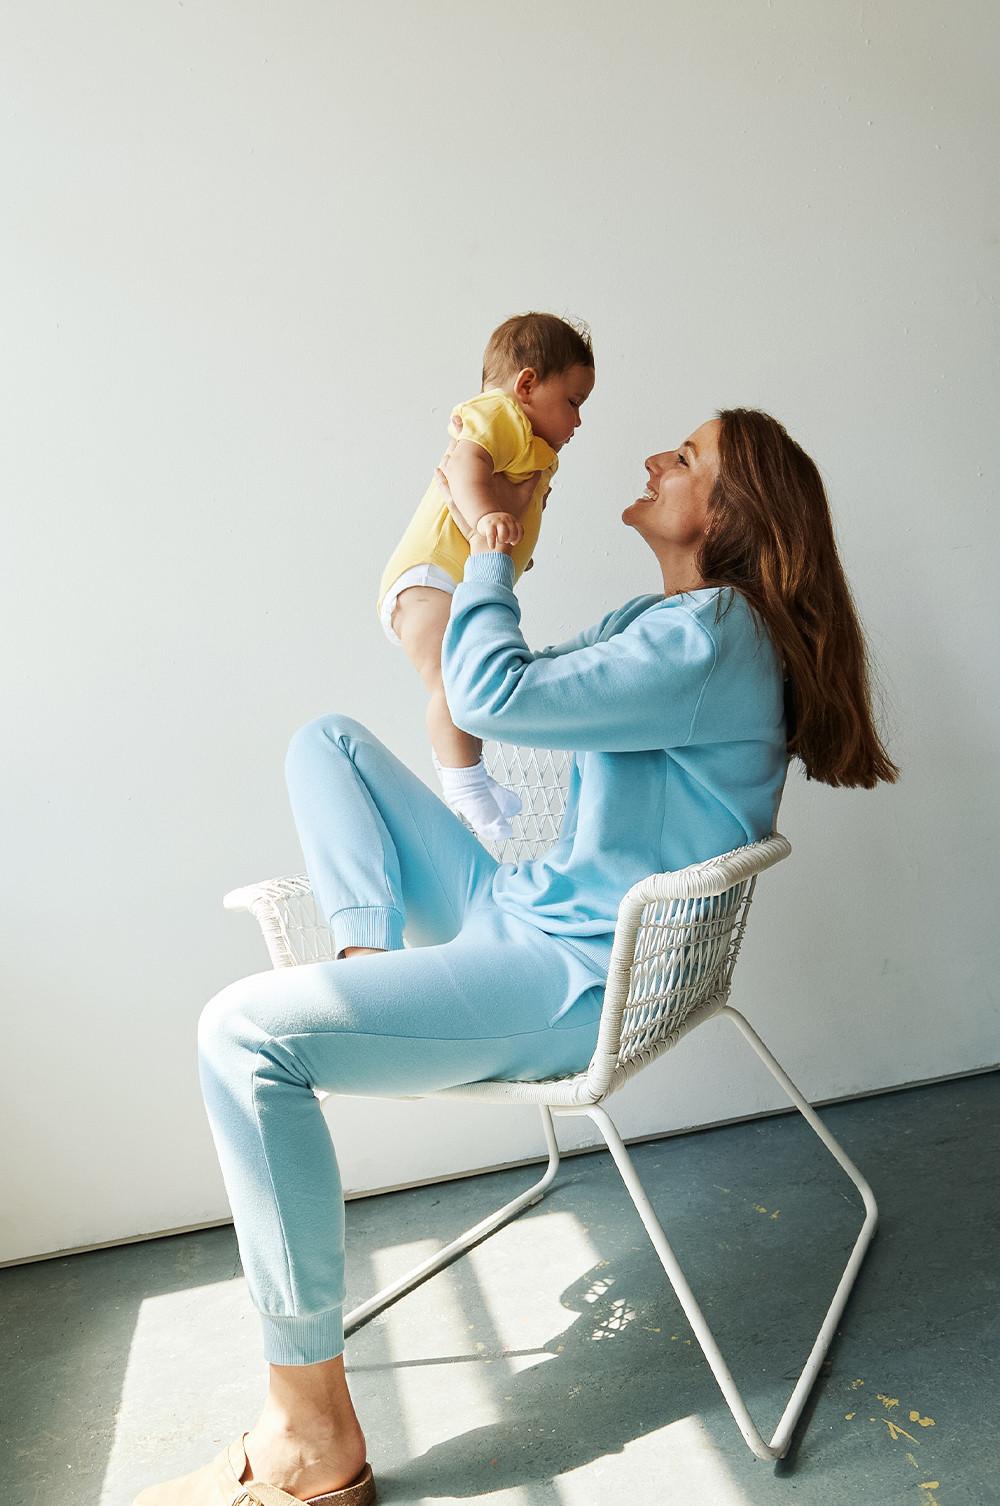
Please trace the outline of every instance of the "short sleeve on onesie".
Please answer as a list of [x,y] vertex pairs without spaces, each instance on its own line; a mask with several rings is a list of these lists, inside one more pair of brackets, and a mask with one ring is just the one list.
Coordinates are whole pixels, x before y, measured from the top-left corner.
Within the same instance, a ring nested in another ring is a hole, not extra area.
[[[452,421],[449,430],[453,437],[465,439],[480,445],[491,457],[495,472],[526,476],[533,471],[555,469],[557,458],[555,451],[543,440],[535,435],[525,414],[516,401],[501,389],[490,389],[457,406],[452,412]],[[462,420],[460,429],[454,421],[457,416]]]

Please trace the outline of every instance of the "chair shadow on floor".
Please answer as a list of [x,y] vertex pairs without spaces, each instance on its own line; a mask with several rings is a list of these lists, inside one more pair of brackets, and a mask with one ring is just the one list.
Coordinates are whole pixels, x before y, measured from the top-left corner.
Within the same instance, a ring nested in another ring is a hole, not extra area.
[[[733,1430],[732,1421],[678,1305],[669,1297],[642,1303],[625,1294],[636,1290],[636,1262],[600,1263],[562,1299],[579,1308],[579,1318],[543,1348],[553,1358],[509,1377],[505,1387],[513,1398],[502,1420],[472,1430],[434,1447],[410,1463],[394,1482],[381,1475],[383,1501],[430,1497],[473,1498],[516,1487],[531,1487],[539,1504],[547,1499],[542,1487],[554,1478],[623,1452],[633,1442],[692,1415],[710,1419],[713,1432]],[[744,1460],[742,1439],[733,1431],[732,1456]],[[747,1472],[769,1473],[769,1467],[745,1457]],[[760,1412],[765,1414],[768,1398],[760,1398]]]
[[[816,1412],[793,1441],[792,1480],[749,1455],[717,1388],[653,1254],[603,1155],[574,1160],[548,1198],[518,1223],[576,1209],[592,1252],[605,1256],[565,1290],[561,1301],[576,1318],[540,1346],[541,1363],[514,1375],[499,1340],[484,1354],[455,1356],[443,1365],[493,1360],[492,1422],[459,1433],[379,1476],[386,1506],[450,1496],[467,1499],[520,1488],[530,1506],[601,1500],[614,1488],[636,1506],[649,1502],[773,1506],[844,1499],[909,1501],[924,1481],[942,1481],[940,1500],[993,1501],[1000,1458],[993,1421],[1000,1398],[996,1363],[996,1243],[1000,1235],[1000,1182],[983,1146],[994,1143],[1000,1102],[1000,1073],[994,1072],[830,1107],[822,1112],[837,1136],[878,1163],[883,1219],[815,1392]],[[806,1126],[790,1115],[637,1146],[633,1153],[759,1423],[774,1418],[790,1386],[856,1226],[855,1198],[815,1150]],[[491,1319],[474,1269],[478,1253],[452,1267],[463,1311],[488,1333]],[[530,1267],[516,1246],[528,1290],[559,1284],[556,1266]],[[606,1456],[611,1468],[573,1477]],[[695,1418],[695,1434],[669,1425]],[[453,1210],[468,1222],[469,1205]],[[523,1250],[538,1242],[528,1231]]]
[[[562,1501],[553,1479],[623,1451],[634,1442],[693,1416],[718,1445],[720,1468],[758,1487],[775,1472],[750,1456],[631,1205],[615,1185],[606,1156],[586,1157],[522,1223],[558,1209],[571,1211],[581,1189],[590,1207],[601,1206],[600,1222],[586,1225],[590,1247],[614,1249],[613,1259],[601,1260],[561,1293],[561,1303],[576,1317],[533,1352],[497,1345],[473,1356],[438,1357],[428,1369],[427,1386],[439,1365],[490,1362],[503,1377],[502,1419],[457,1434],[397,1469],[380,1471],[380,1495],[388,1503],[439,1497],[473,1498],[520,1487],[529,1491],[533,1506]],[[818,1252],[800,1234],[761,1219],[750,1197],[739,1195],[739,1209],[709,1181],[688,1188],[671,1224],[679,1250],[711,1244],[711,1257],[696,1265],[696,1286],[758,1421],[765,1429],[777,1419],[815,1333],[816,1315],[825,1309],[857,1228],[857,1210],[840,1196],[823,1171],[805,1201],[824,1203],[830,1237]],[[483,1306],[482,1288],[467,1260],[449,1267],[463,1311],[477,1319]],[[765,1155],[775,1133],[802,1141],[804,1153],[812,1154],[807,1127],[784,1119],[760,1126]],[[724,1141],[710,1133],[699,1137],[698,1156],[708,1177],[718,1175]],[[636,1149],[654,1174],[672,1148],[664,1143]],[[524,1281],[536,1285],[555,1273],[525,1268]],[[539,1361],[515,1373],[509,1362],[535,1355]]]

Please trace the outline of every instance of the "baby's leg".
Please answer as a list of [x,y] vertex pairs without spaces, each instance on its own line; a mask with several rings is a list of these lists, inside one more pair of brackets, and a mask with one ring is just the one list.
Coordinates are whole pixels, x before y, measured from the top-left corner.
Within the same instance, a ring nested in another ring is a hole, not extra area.
[[407,656],[420,675],[430,697],[427,712],[427,726],[434,752],[441,765],[450,769],[478,764],[482,750],[481,741],[454,726],[446,701],[441,672],[441,645],[450,614],[451,599],[447,592],[431,586],[410,586],[400,593],[391,620],[392,627],[399,637]]
[[435,757],[435,764],[448,805],[468,820],[477,834],[489,841],[501,841],[511,836],[511,818],[522,808],[518,797],[488,776],[481,761],[482,742],[454,726],[447,703],[441,671],[441,646],[452,604],[448,593],[430,586],[411,586],[400,592],[390,623],[428,690],[427,726]]

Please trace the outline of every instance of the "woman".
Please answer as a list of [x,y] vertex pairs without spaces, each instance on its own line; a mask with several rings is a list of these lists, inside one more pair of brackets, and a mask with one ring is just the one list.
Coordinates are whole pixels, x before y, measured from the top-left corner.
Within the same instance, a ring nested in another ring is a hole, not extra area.
[[726,410],[675,449],[647,459],[648,487],[621,515],[653,549],[663,576],[663,594],[636,597],[571,642],[532,654],[521,637],[509,550],[476,546],[456,595],[441,655],[444,681],[456,724],[476,736],[575,752],[563,837],[543,859],[515,866],[497,864],[443,804],[365,728],[343,716],[324,717],[296,734],[287,759],[291,798],[313,886],[338,943],[338,962],[258,975],[228,987],[207,1006],[200,1029],[202,1080],[252,1298],[261,1315],[271,1383],[262,1416],[250,1433],[198,1473],[142,1493],[136,1506],[227,1506],[258,1483],[267,1505],[310,1498],[359,1506],[375,1497],[363,1439],[342,1368],[343,1206],[334,1152],[313,1088],[356,1094],[416,1094],[475,1079],[536,1079],[579,1071],[592,1057],[619,898],[640,877],[696,862],[771,833],[790,755],[800,757],[808,776],[835,785],[869,787],[898,775],[873,727],[863,638],[839,561],[823,487],[815,466],[775,420],[752,410]]

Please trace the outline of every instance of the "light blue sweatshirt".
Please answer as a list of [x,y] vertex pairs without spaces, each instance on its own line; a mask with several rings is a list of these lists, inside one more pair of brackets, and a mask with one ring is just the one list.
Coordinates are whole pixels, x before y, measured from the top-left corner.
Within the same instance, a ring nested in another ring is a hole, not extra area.
[[574,752],[565,819],[560,839],[541,859],[498,867],[492,888],[497,905],[547,932],[560,935],[593,960],[606,962],[620,899],[641,877],[695,863],[772,833],[787,767],[782,675],[771,641],[740,594],[711,587],[671,597],[650,594],[633,598],[573,640],[532,653],[522,636],[511,558],[499,551],[472,555],[455,594],[442,649],[443,681],[455,725],[480,738]]

